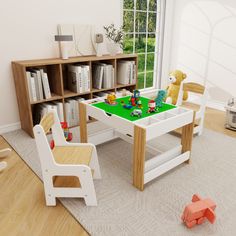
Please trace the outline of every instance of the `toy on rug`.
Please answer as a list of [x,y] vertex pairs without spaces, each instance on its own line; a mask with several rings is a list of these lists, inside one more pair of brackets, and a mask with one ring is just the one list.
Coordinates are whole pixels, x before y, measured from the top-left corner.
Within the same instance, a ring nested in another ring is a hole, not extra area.
[[192,198],[192,203],[188,204],[185,208],[183,214],[181,218],[188,228],[191,228],[197,224],[201,224],[207,219],[213,224],[215,220],[216,216],[214,211],[216,207],[216,204],[210,199],[201,199],[200,195],[194,194]]
[[131,109],[133,106],[129,104],[125,104],[125,103],[122,99],[121,103],[122,107],[126,109]]
[[156,102],[154,100],[150,100],[148,103],[148,109],[147,113],[153,113],[157,111]]
[[[0,150],[0,158],[4,158],[10,155],[10,154],[12,150],[10,148],[7,148]],[[7,163],[5,161],[1,161],[3,162],[0,162],[0,171],[4,170],[7,166]]]
[[[170,73],[170,75],[169,80],[171,84],[167,87],[167,94],[166,103],[172,104],[176,105],[178,97],[180,87],[181,83],[185,78],[186,80],[187,75],[183,73],[183,72],[179,70],[176,70]],[[185,91],[183,95],[183,100],[187,100],[188,96],[188,93]]]
[[166,96],[167,92],[166,90],[158,90],[158,92],[157,97],[153,100],[155,100],[156,106],[158,108],[162,107],[163,103],[162,103],[164,100]]
[[129,102],[132,106],[136,106],[138,102],[140,99],[140,91],[138,90],[134,90],[132,95],[131,96],[130,100],[129,101]]
[[141,117],[142,115],[142,110],[140,109],[134,109],[131,113],[130,115],[133,116]]
[[[72,139],[72,134],[73,133],[69,132],[69,130],[67,122],[60,122],[62,128],[64,132],[64,136],[66,140],[67,141],[71,141]],[[51,150],[52,149],[53,149],[55,145],[54,141],[53,139],[50,143]]]
[[106,100],[105,98],[105,103],[109,104],[110,105],[117,105],[117,102],[114,100],[116,100],[116,96],[114,92],[110,93],[112,94],[108,94]]

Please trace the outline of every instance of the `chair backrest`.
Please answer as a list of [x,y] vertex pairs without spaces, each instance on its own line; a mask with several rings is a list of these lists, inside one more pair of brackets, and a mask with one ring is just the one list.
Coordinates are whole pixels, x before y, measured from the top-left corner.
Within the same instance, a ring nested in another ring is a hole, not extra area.
[[40,122],[40,124],[42,127],[46,135],[48,133],[54,124],[54,114],[55,113],[51,112],[49,113],[48,113],[44,116]]
[[39,155],[42,168],[50,168],[50,166],[54,166],[56,164],[46,135],[51,129],[52,131],[52,135],[54,142],[56,146],[64,145],[66,142],[63,131],[61,127],[59,119],[56,111],[52,110],[44,116],[41,121],[40,124],[34,126],[33,130],[36,142],[38,153]]
[[205,110],[206,106],[207,98],[207,89],[202,85],[197,83],[191,82],[186,83],[182,82],[180,86],[180,88],[176,105],[178,106],[182,105],[183,99],[184,91],[189,92],[195,93],[201,95],[200,99],[200,103],[198,103],[200,106],[200,108],[198,112],[197,111],[198,116],[204,115]]
[[204,94],[205,90],[205,87],[203,85],[196,83],[192,82],[188,82],[190,83],[183,83],[183,91],[191,92],[200,94]]
[[190,92],[195,93],[201,95],[202,95],[202,99],[201,104],[206,100],[207,91],[205,87],[205,86],[202,85],[197,83],[191,82],[186,83],[182,82],[180,86],[178,97],[176,105],[178,106],[182,105],[184,92]]

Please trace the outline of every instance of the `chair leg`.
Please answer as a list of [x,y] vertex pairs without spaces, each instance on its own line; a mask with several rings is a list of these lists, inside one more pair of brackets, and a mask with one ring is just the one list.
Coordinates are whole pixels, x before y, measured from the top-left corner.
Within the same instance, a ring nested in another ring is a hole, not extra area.
[[96,179],[101,179],[101,175],[100,168],[98,160],[97,152],[95,147],[94,145],[92,156],[89,167],[94,170],[94,173],[93,178]]
[[53,177],[50,175],[48,174],[43,176],[44,186],[45,195],[46,203],[47,206],[56,206],[56,199],[53,193]]
[[84,197],[85,203],[87,206],[97,206],[97,202],[96,195],[86,195],[88,196]]
[[56,198],[50,194],[45,192],[46,205],[49,206],[56,206]]
[[199,131],[197,135],[200,136],[202,133],[203,132],[204,120],[202,117],[200,120],[199,127]]
[[82,176],[78,176],[80,177],[81,188],[83,192],[85,202],[87,206],[97,206],[97,202],[95,189],[92,175],[91,170],[87,171],[84,171]]

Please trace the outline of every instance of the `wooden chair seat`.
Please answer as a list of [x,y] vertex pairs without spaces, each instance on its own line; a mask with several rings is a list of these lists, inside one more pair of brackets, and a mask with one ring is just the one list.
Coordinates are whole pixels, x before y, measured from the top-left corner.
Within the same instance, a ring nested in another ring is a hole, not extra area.
[[92,157],[92,147],[88,146],[56,146],[52,151],[55,161],[59,164],[83,164],[89,166],[90,161]]

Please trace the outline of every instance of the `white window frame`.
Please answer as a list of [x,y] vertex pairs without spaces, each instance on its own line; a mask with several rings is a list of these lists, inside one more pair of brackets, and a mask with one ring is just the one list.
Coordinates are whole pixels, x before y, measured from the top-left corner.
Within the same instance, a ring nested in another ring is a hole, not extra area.
[[[140,89],[143,92],[155,90],[161,87],[162,68],[163,50],[164,24],[165,26],[165,16],[166,0],[158,0],[157,11],[149,11],[149,9],[146,10],[148,11],[136,10],[136,0],[134,2],[134,10],[129,10],[133,12],[134,12],[134,17],[135,17],[136,12],[143,12],[147,13],[147,17],[146,30],[144,33],[146,35],[146,39],[148,37],[148,33],[152,33],[156,35],[155,50],[154,52],[147,52],[147,47],[145,47],[145,51],[143,54],[145,55],[145,62],[147,57],[148,53],[154,53],[154,58],[153,79],[153,86],[151,87]],[[148,13],[153,13],[151,12],[156,13],[157,17],[156,22],[156,32],[148,32]],[[129,33],[134,35],[133,40],[133,52],[135,52],[135,35],[136,37],[135,20],[134,23],[134,32],[129,32]],[[124,10],[128,11],[128,9],[123,9],[123,1],[125,0],[121,0],[121,21],[123,25],[123,16]],[[145,75],[144,80],[144,84],[146,87],[146,62],[145,65],[144,71]]]

